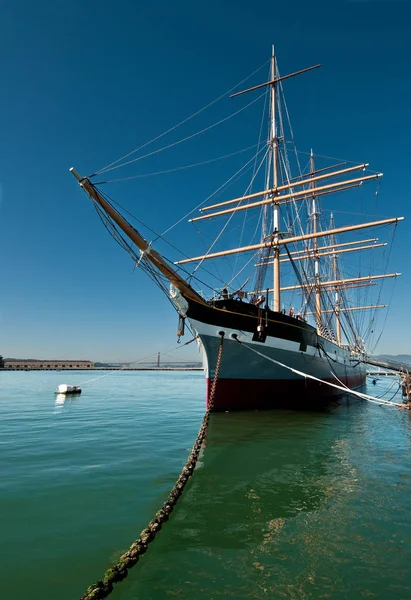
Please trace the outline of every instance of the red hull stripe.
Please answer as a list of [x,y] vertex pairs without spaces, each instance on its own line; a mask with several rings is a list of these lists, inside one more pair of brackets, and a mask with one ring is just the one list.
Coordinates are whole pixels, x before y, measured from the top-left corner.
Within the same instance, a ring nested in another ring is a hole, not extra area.
[[[344,393],[323,383],[307,379],[270,380],[248,379],[226,379],[222,378],[217,381],[213,410],[245,410],[279,408],[306,408],[318,404],[324,404],[328,400],[345,394]],[[352,389],[356,389],[365,384],[365,372],[342,379],[343,384]],[[212,381],[207,377],[207,408],[209,408],[209,397]],[[323,380],[336,384],[335,378]]]

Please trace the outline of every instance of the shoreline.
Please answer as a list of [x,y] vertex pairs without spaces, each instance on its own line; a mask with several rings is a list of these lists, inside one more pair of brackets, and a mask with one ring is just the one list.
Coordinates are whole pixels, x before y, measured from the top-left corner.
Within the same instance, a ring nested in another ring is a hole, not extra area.
[[75,368],[61,369],[51,368],[47,369],[35,368],[4,368],[0,369],[0,372],[27,371],[36,371],[34,372],[43,371],[65,372],[80,371],[149,371],[204,371],[203,367],[94,367],[90,368]]

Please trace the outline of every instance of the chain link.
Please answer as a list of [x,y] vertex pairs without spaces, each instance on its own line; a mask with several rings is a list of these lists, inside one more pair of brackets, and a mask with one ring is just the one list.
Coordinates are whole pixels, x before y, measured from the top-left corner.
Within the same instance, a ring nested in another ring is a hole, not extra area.
[[224,336],[224,332],[220,332],[221,339],[214,376],[207,409],[195,443],[187,462],[163,506],[156,514],[153,520],[148,525],[146,529],[141,532],[140,536],[120,558],[116,564],[107,570],[102,579],[89,587],[80,600],[101,600],[107,597],[113,590],[114,584],[123,580],[127,576],[129,569],[138,562],[140,558],[147,550],[148,546],[154,539],[165,523],[182,493],[187,482],[193,473],[204,441],[207,433],[210,412],[214,407],[214,399],[222,356]]
[[213,382],[211,388],[210,397],[209,397],[207,410],[211,412],[214,408],[214,400],[217,384],[222,357],[224,338],[224,332],[220,332],[221,339],[218,353],[215,371]]

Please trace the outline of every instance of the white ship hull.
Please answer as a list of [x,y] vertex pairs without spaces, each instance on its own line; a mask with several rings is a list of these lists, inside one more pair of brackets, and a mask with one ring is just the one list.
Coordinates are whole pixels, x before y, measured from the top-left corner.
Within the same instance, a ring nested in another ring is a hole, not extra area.
[[[191,325],[197,335],[207,382],[207,407],[213,410],[245,410],[280,407],[287,408],[307,408],[324,403],[328,400],[345,393],[326,384],[328,382],[340,385],[340,382],[351,389],[357,389],[365,384],[366,370],[358,356],[316,334],[311,335],[311,343],[303,344],[299,339],[287,339],[287,327],[282,329],[281,337],[267,335],[264,341],[255,341],[255,332],[231,328],[209,323],[189,317]],[[210,391],[215,372],[222,334],[224,333],[223,349],[217,386],[212,406],[210,404]],[[323,381],[319,382],[301,376],[291,371],[291,368],[315,377]],[[294,319],[297,327],[314,329]],[[290,337],[297,337],[292,329],[293,323],[289,323]],[[278,365],[273,360],[285,364],[288,368]],[[289,322],[290,318],[281,316]]]

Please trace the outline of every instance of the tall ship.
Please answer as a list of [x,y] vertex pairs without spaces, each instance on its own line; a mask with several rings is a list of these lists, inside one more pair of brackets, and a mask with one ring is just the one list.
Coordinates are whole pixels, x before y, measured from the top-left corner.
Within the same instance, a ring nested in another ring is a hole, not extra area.
[[[296,146],[283,90],[283,81],[316,69],[317,65],[281,76],[274,50],[266,65],[267,81],[225,95],[231,98],[247,94],[248,104],[235,107],[233,114],[200,131],[213,128],[260,102],[262,107],[256,143],[252,148],[252,156],[218,188],[187,215],[196,233],[201,230],[207,243],[199,252],[182,251],[177,261],[156,250],[156,243],[164,242],[167,232],[149,237],[142,233],[140,222],[107,195],[104,185],[112,170],[132,165],[141,158],[137,149],[92,175],[83,177],[74,169],[69,169],[92,202],[109,232],[168,297],[178,314],[178,336],[189,329],[197,342],[202,358],[206,381],[206,402],[209,410],[248,410],[281,407],[308,407],[363,386],[366,378],[367,334],[375,332],[376,312],[387,307],[381,301],[381,283],[400,274],[386,272],[391,245],[374,237],[374,229],[383,227],[393,236],[401,216],[343,224],[337,224],[338,208],[346,206],[345,196],[361,192],[361,201],[364,193],[377,194],[382,173],[371,171],[367,163],[358,163],[316,155],[311,149],[302,154]],[[346,272],[342,260],[359,255],[359,265]],[[196,133],[151,153],[159,152],[195,137]],[[227,194],[231,185],[243,185],[241,194]],[[202,109],[164,133],[168,133],[201,113]],[[176,209],[180,190],[174,189]],[[200,167],[198,162],[180,168]],[[366,262],[365,255],[372,256],[371,266]],[[216,370],[219,379],[212,392]],[[330,210],[331,198],[337,211]]]

